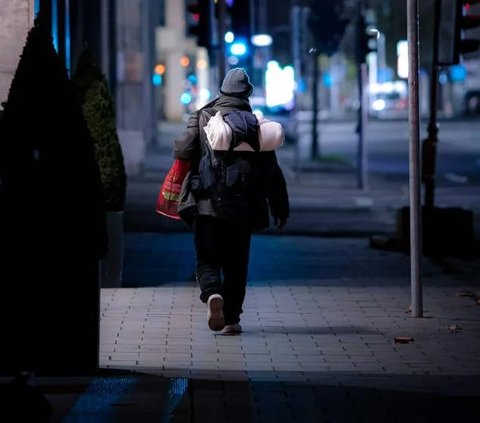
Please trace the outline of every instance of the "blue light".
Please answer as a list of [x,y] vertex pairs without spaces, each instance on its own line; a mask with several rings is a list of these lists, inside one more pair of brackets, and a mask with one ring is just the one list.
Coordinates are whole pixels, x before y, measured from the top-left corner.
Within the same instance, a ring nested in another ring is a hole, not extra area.
[[332,81],[331,74],[328,72],[324,72],[322,77],[323,81],[323,85],[326,87],[331,87],[332,85]]
[[171,378],[169,384],[169,389],[168,391],[170,395],[183,396],[186,391],[187,391],[188,387],[188,379],[186,378]]
[[38,14],[40,10],[40,0],[35,0],[34,5],[34,16],[35,18]]
[[52,35],[54,47],[57,52],[59,51],[58,38],[58,9],[57,0],[52,0],[51,12],[52,28]]
[[302,93],[306,91],[306,83],[304,79],[299,79],[297,82],[297,91]]
[[447,83],[448,82],[448,78],[446,74],[447,73],[442,72],[442,74],[441,72],[438,78],[439,83],[443,85]]
[[163,80],[161,75],[157,74],[153,74],[152,79],[152,80],[154,86],[158,86],[162,85]]
[[70,72],[71,66],[71,49],[70,26],[70,0],[65,0],[65,57],[66,67],[69,72]]
[[95,415],[98,417],[94,421],[110,421],[104,416],[108,416],[115,404],[120,403],[125,400],[133,389],[141,384],[140,378],[134,377],[122,376],[117,378],[110,377],[96,377],[92,379],[84,392],[80,395],[64,420],[67,423],[92,421],[89,416]]
[[385,82],[392,81],[393,79],[393,70],[389,68],[382,68],[378,70],[378,82]]
[[455,65],[450,67],[449,72],[450,70],[450,77],[453,83],[454,82],[462,82],[466,79],[467,75],[467,72],[465,66],[461,65]]
[[197,82],[197,76],[194,74],[190,74],[187,76],[187,80],[193,85],[195,85]]
[[230,47],[230,53],[236,56],[244,56],[247,52],[247,47],[245,43],[240,41],[238,42],[234,42]]
[[181,96],[180,100],[182,104],[187,105],[192,102],[192,97],[190,93],[186,92],[184,92]]

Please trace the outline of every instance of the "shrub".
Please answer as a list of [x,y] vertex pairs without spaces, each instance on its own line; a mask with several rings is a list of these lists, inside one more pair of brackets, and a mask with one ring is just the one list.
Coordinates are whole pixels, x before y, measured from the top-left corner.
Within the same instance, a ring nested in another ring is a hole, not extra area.
[[104,193],[106,209],[108,211],[119,211],[124,210],[127,181],[123,155],[116,128],[114,104],[106,78],[99,69],[90,50],[85,49],[80,56],[77,68],[72,80],[76,88],[77,98],[81,106],[92,139],[95,157],[99,168]]
[[[99,308],[98,261],[106,252],[105,210],[99,172],[88,130],[63,62],[54,49],[49,27],[37,19],[29,34],[13,79],[1,119],[0,136],[0,279],[2,283],[2,306],[0,310],[0,329],[5,345],[11,346],[0,350],[0,375],[26,369],[34,371],[37,375],[68,375],[93,374],[98,366],[98,312]],[[68,327],[68,331],[60,330],[59,321]],[[14,318],[21,311],[22,319]]]

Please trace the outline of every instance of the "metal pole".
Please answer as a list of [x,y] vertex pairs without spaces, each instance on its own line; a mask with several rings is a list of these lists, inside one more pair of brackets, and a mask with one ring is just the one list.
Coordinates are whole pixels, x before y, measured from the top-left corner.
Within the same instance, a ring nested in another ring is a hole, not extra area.
[[357,187],[362,190],[368,188],[367,171],[367,167],[368,163],[367,158],[367,150],[364,136],[364,132],[367,118],[367,93],[365,89],[367,83],[368,75],[367,66],[365,62],[366,59],[363,55],[362,39],[364,36],[363,31],[365,31],[363,12],[364,14],[363,3],[361,0],[358,3],[357,34],[357,78],[359,102],[359,106],[357,114],[357,132],[358,138],[357,161]]
[[109,16],[109,0],[101,0],[100,4],[101,12],[101,66],[103,73],[109,77],[109,62],[110,58],[109,53]]
[[438,65],[439,43],[439,31],[441,7],[441,0],[435,0],[434,11],[434,29],[432,59],[432,65],[430,79],[430,103],[429,101],[430,115],[428,129],[428,137],[423,141],[422,168],[422,179],[425,184],[425,208],[434,208],[435,171],[436,148],[438,141],[437,106],[438,84]]
[[117,56],[118,52],[117,41],[117,6],[116,0],[108,0],[108,15],[108,35],[109,41],[108,43],[109,47],[108,74],[109,84],[112,95],[114,99],[116,98],[117,78]]
[[300,107],[300,100],[299,87],[301,79],[302,64],[301,59],[301,31],[300,27],[301,17],[301,10],[300,6],[293,6],[291,10],[292,44],[293,59],[295,80],[297,87],[294,94],[295,108],[295,115],[294,119],[296,130],[297,138],[295,143],[294,158],[295,175],[297,178],[300,174],[301,169],[300,164],[300,136],[298,131],[299,127],[298,115]]
[[313,160],[319,157],[320,155],[318,139],[318,86],[319,72],[319,57],[318,52],[316,48],[311,48],[309,52],[311,54],[313,62],[312,100],[312,128],[311,159]]
[[142,24],[141,31],[143,56],[144,60],[143,65],[143,79],[142,83],[143,87],[143,120],[144,118],[143,132],[145,139],[146,145],[155,145],[155,123],[153,105],[153,96],[154,88],[152,83],[151,74],[153,67],[153,62],[151,43],[150,3],[150,0],[142,0],[141,5],[142,9],[141,20]]
[[367,109],[366,104],[367,96],[367,92],[365,88],[367,84],[366,82],[368,77],[367,65],[364,63],[358,63],[358,68],[357,72],[358,76],[359,103],[358,116],[358,125],[357,129],[358,135],[357,169],[357,187],[362,190],[367,189],[368,187],[368,181],[367,176],[368,172],[367,168],[368,164],[367,157],[367,147],[364,135],[367,118]]
[[226,15],[226,7],[225,0],[218,0],[218,9],[219,13],[218,22],[218,81],[219,85],[223,80],[225,76],[226,72],[225,47],[225,43],[226,21],[225,23]]
[[422,251],[421,238],[422,229],[421,220],[421,200],[420,177],[420,151],[419,128],[419,48],[418,33],[419,25],[418,0],[408,0],[407,5],[407,30],[409,65],[408,81],[409,91],[409,125],[410,131],[409,154],[409,174],[410,196],[410,246],[411,268],[411,293],[412,317],[423,317],[421,266]]

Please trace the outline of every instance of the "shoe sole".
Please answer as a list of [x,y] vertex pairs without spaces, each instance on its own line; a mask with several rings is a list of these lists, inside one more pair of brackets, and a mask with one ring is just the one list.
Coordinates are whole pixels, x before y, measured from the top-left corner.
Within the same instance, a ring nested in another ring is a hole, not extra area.
[[221,335],[228,336],[232,336],[239,335],[244,331],[240,330],[230,330],[228,331],[223,331],[222,330]]
[[219,297],[216,297],[209,301],[208,306],[209,313],[208,318],[208,327],[213,331],[218,331],[222,330],[225,326],[225,322],[223,312],[223,298]]

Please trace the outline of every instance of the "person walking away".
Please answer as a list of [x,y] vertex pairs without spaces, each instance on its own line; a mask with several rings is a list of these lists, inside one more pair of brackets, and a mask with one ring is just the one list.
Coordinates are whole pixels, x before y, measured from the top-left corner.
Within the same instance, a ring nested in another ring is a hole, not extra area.
[[275,150],[283,144],[284,134],[281,125],[253,114],[249,101],[253,88],[248,75],[243,68],[236,68],[229,71],[222,82],[219,95],[211,102],[190,115],[186,130],[174,142],[173,155],[175,159],[190,161],[190,173],[183,184],[178,207],[179,216],[193,228],[196,259],[196,278],[201,290],[200,300],[207,305],[207,320],[209,329],[227,334],[237,334],[241,332],[240,318],[245,297],[251,237],[253,233],[270,226],[271,219],[277,228],[284,227],[289,216],[289,203],[286,181],[277,161]]

